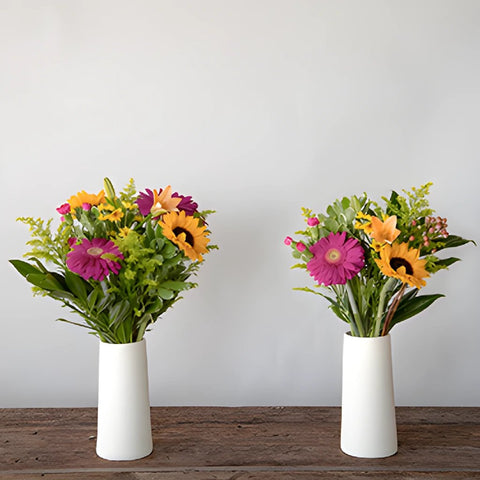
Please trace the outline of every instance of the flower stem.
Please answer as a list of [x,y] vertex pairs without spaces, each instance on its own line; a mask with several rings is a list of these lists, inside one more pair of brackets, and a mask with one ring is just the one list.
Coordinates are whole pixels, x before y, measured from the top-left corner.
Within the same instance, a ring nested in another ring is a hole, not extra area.
[[346,288],[349,300],[349,301],[358,331],[359,335],[360,336],[364,338],[365,334],[360,316],[356,302],[350,285],[348,281],[346,283]]
[[382,336],[388,334],[390,323],[399,305],[401,299],[405,291],[407,285],[408,284],[404,283],[403,284],[392,303],[387,314],[382,331]]
[[374,336],[376,337],[380,336],[380,332],[381,322],[383,314],[385,307],[386,296],[388,292],[392,290],[397,280],[391,276],[383,286],[380,293],[379,305],[378,306],[375,324]]

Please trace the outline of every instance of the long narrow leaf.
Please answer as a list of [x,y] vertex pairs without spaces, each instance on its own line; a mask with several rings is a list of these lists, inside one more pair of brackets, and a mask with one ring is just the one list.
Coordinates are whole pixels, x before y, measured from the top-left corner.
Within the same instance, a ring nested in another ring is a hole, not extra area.
[[72,293],[79,298],[82,302],[86,302],[87,298],[87,283],[78,275],[74,273],[67,270],[65,273],[65,281],[67,286]]
[[442,294],[434,294],[430,295],[425,295],[417,296],[406,301],[402,300],[392,320],[390,329],[396,324],[401,322],[413,316],[418,314],[427,308],[435,301],[440,298],[445,296]]
[[27,262],[20,260],[9,260],[9,261],[20,274],[25,277],[30,274],[42,274],[42,271],[38,269],[32,265]]

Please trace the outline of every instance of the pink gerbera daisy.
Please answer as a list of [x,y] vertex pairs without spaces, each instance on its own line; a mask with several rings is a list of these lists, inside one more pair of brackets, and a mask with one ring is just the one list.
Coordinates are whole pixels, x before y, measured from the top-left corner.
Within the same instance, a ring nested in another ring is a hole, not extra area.
[[311,276],[319,283],[326,286],[340,284],[344,284],[350,279],[357,275],[364,265],[364,251],[357,239],[346,237],[346,232],[338,233],[331,232],[327,237],[323,237],[310,248],[313,258],[306,264]]
[[94,238],[90,240],[83,238],[80,244],[76,244],[72,246],[72,250],[67,254],[67,267],[73,272],[78,274],[86,280],[92,278],[98,281],[101,281],[112,272],[118,274],[121,267],[119,260],[124,258],[118,248],[112,241],[101,238]]
[[[140,192],[139,196],[136,202],[142,215],[147,216],[151,211],[151,209],[154,203],[155,195],[154,191],[147,188],[145,192]],[[198,204],[192,200],[192,196],[184,196],[179,194],[176,192],[171,195],[173,199],[174,198],[179,198],[181,199],[176,208],[180,211],[185,211],[185,215],[192,215],[196,212],[198,208]],[[158,196],[163,192],[163,189],[158,189]]]

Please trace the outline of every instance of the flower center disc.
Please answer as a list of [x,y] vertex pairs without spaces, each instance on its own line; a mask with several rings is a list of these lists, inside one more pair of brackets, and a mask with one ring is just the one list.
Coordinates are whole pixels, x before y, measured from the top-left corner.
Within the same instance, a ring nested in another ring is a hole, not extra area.
[[334,264],[338,263],[341,259],[341,254],[339,250],[335,248],[332,248],[327,251],[325,255],[325,259],[328,263],[333,264]]
[[405,271],[406,274],[411,275],[413,274],[413,269],[410,263],[403,258],[396,257],[392,257],[390,261],[390,266],[391,266],[393,270],[398,271],[399,268],[404,267]]
[[184,241],[193,247],[194,243],[194,239],[191,233],[185,229],[181,227],[177,227],[173,229],[173,232],[177,238],[178,237],[183,233],[185,235],[185,239]]
[[87,253],[92,256],[99,256],[103,253],[103,249],[98,247],[92,247],[87,250]]

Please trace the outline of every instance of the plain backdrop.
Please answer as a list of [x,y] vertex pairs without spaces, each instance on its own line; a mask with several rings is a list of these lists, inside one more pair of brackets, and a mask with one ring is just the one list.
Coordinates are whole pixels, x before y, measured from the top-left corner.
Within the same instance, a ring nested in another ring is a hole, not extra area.
[[[1,285],[0,407],[96,406],[98,340],[81,329],[54,320],[69,313],[51,298],[32,297],[29,285],[6,260],[23,255],[29,229],[14,220],[19,216],[58,217],[55,208],[77,191],[99,192],[107,175],[119,189],[133,176],[139,189],[171,186],[182,194],[193,195],[203,209],[216,209],[210,220],[212,239],[221,249],[208,255],[197,279],[199,286],[160,319],[147,335],[151,405],[336,405],[340,404],[342,336],[347,329],[320,298],[291,288],[313,284],[305,272],[289,269],[294,261],[282,239],[305,225],[299,212],[303,205],[321,213],[337,197],[367,192],[374,198],[432,181],[431,203],[440,216],[448,218],[450,232],[479,241],[480,2],[476,0],[202,0],[0,0],[0,134],[2,246]],[[470,244],[451,252],[464,260],[430,279],[424,292],[447,294],[428,310],[398,326],[392,332],[395,392],[397,405],[480,405],[480,315],[478,310],[480,257],[478,248]]]

